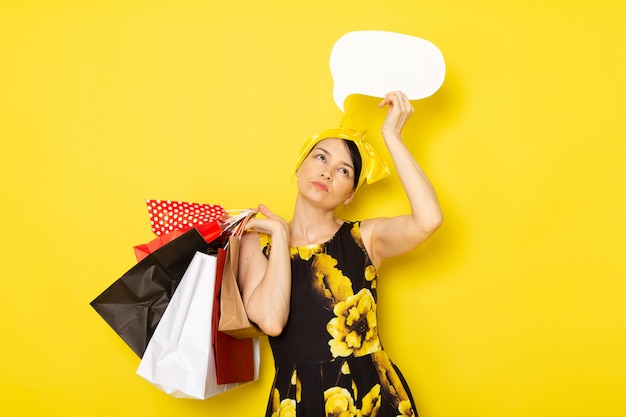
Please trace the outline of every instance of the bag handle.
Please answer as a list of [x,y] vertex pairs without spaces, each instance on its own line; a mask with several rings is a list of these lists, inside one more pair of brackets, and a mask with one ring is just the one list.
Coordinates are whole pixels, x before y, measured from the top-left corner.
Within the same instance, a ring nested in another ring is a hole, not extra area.
[[[242,236],[245,229],[245,226],[250,219],[256,216],[258,212],[257,210],[249,209],[243,209],[241,210],[227,210],[226,212],[227,216],[222,221],[221,225],[222,227],[223,233],[230,233],[230,235],[239,238]],[[229,245],[227,241],[225,248]]]

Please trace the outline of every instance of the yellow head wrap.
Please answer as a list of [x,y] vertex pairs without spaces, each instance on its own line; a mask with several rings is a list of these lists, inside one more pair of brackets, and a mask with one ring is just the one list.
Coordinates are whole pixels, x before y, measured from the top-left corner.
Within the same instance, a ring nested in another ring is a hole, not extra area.
[[359,132],[353,129],[344,127],[324,131],[308,139],[304,144],[300,152],[296,169],[298,169],[301,164],[317,143],[326,138],[338,138],[352,141],[356,144],[362,159],[362,167],[357,186],[357,188],[361,186],[365,180],[369,185],[389,175],[390,173],[389,168],[384,160],[365,139],[365,132]]

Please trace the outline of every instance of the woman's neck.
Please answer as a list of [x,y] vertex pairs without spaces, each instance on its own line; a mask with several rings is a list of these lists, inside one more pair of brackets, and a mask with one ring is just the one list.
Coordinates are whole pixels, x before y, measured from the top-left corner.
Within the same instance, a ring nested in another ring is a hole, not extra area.
[[324,210],[307,205],[296,203],[293,217],[289,223],[291,246],[303,246],[325,242],[331,238],[337,231],[343,222],[335,216],[334,211]]

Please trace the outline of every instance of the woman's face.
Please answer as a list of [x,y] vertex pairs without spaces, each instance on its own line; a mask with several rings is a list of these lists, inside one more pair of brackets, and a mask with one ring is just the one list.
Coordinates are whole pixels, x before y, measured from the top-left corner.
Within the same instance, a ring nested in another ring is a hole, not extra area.
[[298,182],[300,193],[316,201],[334,208],[341,204],[348,204],[354,194],[353,188],[355,172],[349,151],[343,140],[335,138],[326,138],[316,144],[297,170]]

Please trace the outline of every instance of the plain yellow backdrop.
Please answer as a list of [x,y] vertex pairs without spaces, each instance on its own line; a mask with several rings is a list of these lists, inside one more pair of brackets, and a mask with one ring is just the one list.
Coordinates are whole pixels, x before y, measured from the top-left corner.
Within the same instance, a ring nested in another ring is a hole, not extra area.
[[[10,416],[262,416],[272,377],[272,358],[264,338],[260,380],[206,401],[169,398],[135,374],[139,360],[90,307],[89,302],[134,264],[132,246],[152,239],[144,198],[216,203],[232,209],[256,206],[260,201],[288,219],[294,198],[293,163],[302,142],[315,132],[338,125],[342,115],[332,101],[332,81],[327,63],[333,43],[347,31],[369,29],[388,30],[426,38],[441,48],[447,64],[446,82],[433,97],[420,101],[405,133],[406,142],[437,188],[445,215],[444,227],[422,247],[385,265],[381,270],[380,329],[385,347],[408,379],[422,417],[626,416],[626,332],[624,240],[626,233],[626,127],[623,116],[626,93],[625,5],[615,0],[446,1],[218,1],[206,0],[70,1],[2,0],[0,7],[0,170],[2,181],[0,228],[2,262],[0,316],[0,414]],[[398,214],[408,209],[396,176],[363,189],[343,215],[348,218]],[[374,131],[382,113],[373,109],[366,121]]]

